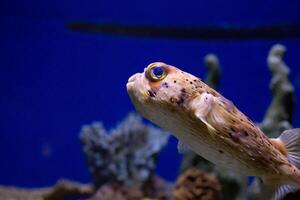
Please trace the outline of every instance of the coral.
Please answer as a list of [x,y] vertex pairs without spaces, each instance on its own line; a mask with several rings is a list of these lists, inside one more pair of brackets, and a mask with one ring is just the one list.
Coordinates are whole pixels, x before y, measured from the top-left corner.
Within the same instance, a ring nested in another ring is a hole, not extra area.
[[142,194],[140,189],[136,186],[126,186],[118,184],[106,184],[108,185],[104,185],[98,189],[94,196],[89,199],[92,200],[139,200],[143,198],[143,194]]
[[191,169],[186,170],[177,180],[173,194],[175,200],[218,200],[222,199],[221,190],[221,186],[219,182],[218,182],[216,178],[206,173],[195,168],[191,168]]
[[90,125],[84,125],[81,131],[80,138],[83,147],[83,151],[90,171],[94,180],[96,187],[99,187],[108,182],[117,182],[128,185],[133,183],[146,181],[154,172],[156,165],[156,159],[158,154],[168,141],[169,135],[165,132],[149,125],[145,125],[137,114],[129,114],[126,119],[115,128],[108,133],[100,122],[97,122]]
[[263,121],[260,126],[264,133],[271,137],[276,137],[285,130],[292,128],[292,117],[294,109],[295,101],[294,86],[290,83],[289,78],[290,70],[283,60],[286,49],[284,45],[276,44],[271,49],[268,56],[267,62],[270,70],[272,74],[272,79],[270,85],[270,89],[272,92],[272,101],[264,117]]
[[162,179],[156,176],[153,176],[141,186],[141,188],[144,194],[144,197],[146,197],[150,199],[163,200],[167,200],[171,199],[170,195],[171,191],[171,185],[167,183]]
[[129,186],[127,185],[115,183],[113,184],[107,184],[100,187],[95,194],[90,200],[135,200],[148,199],[163,200],[167,200],[171,199],[170,196],[170,190],[168,184],[160,178],[156,176],[152,176],[151,178],[142,184],[137,183]]
[[0,199],[19,200],[61,200],[73,198],[81,198],[90,196],[94,191],[94,189],[92,185],[88,184],[83,184],[67,180],[60,180],[57,184],[52,187],[42,188],[27,189],[23,188],[9,187],[0,187]]
[[204,61],[206,68],[207,66],[208,72],[205,82],[211,87],[214,89],[217,89],[219,86],[219,82],[221,74],[221,70],[218,57],[214,54],[208,54],[204,57]]

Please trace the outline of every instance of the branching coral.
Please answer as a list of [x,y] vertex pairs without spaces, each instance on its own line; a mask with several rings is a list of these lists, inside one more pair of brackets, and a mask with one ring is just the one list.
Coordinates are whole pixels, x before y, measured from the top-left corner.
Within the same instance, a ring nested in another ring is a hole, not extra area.
[[272,92],[273,99],[266,113],[263,121],[260,125],[260,127],[263,131],[271,137],[276,137],[285,130],[292,128],[292,118],[294,109],[295,101],[294,86],[290,83],[289,78],[290,70],[283,60],[286,49],[283,45],[277,44],[271,48],[268,57],[267,62],[270,70],[272,74],[272,79],[270,85],[270,89]]
[[220,80],[221,72],[221,70],[218,57],[214,54],[207,54],[204,58],[204,62],[208,70],[208,74],[207,74],[205,82],[211,87],[215,89],[218,89]]
[[135,114],[129,114],[127,118],[123,121],[114,129],[109,132],[109,133],[104,129],[102,124],[98,122],[83,127],[80,135],[80,139],[83,146],[83,151],[94,180],[96,187],[99,187],[104,184],[110,182],[117,182],[128,185],[133,183],[146,181],[153,173],[155,169],[157,155],[166,144],[169,137],[169,135],[159,129],[143,123],[141,118]]

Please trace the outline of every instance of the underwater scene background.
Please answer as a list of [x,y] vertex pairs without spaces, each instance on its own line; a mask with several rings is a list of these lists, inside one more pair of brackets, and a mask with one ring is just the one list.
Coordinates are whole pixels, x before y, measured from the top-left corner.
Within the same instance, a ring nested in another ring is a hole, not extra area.
[[[290,69],[290,80],[295,89],[296,103],[293,119],[293,127],[300,127],[300,108],[299,104],[300,94],[300,37],[288,38],[216,39],[154,37],[150,35],[143,37],[125,34],[96,33],[69,28],[70,23],[81,22],[101,24],[143,25],[158,27],[182,27],[193,28],[210,26],[225,27],[251,27],[300,23],[300,2],[296,0],[239,1],[235,0],[224,1],[214,0],[158,1],[110,1],[106,0],[76,1],[13,1],[5,0],[0,2],[0,20],[1,24],[0,39],[0,87],[1,91],[0,106],[0,185],[7,185],[23,187],[39,187],[53,185],[59,178],[66,178],[82,182],[92,182],[91,176],[88,169],[79,138],[82,126],[100,120],[106,129],[114,128],[134,109],[126,92],[126,82],[133,73],[140,72],[151,62],[160,61],[169,63],[204,79],[207,72],[203,59],[208,53],[214,53],[219,59],[222,73],[218,90],[227,98],[234,102],[237,107],[255,122],[261,122],[272,99],[269,84],[272,77],[267,64],[268,52],[273,45],[279,43],[288,48],[284,60]],[[183,156],[177,153],[177,140],[171,136],[166,146],[159,155],[156,170],[157,175],[168,181],[176,181]]]

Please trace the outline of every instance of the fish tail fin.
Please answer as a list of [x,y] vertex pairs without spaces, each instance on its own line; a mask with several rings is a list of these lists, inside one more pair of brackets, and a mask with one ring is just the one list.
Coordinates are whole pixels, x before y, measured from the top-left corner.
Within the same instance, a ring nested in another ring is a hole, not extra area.
[[296,129],[292,129],[284,131],[276,140],[279,140],[284,146],[287,156],[288,160],[295,166],[299,169],[300,167],[300,128]]
[[292,184],[300,188],[300,139],[300,128],[296,129],[292,129],[284,131],[277,139],[280,144],[280,142],[282,143],[284,147],[286,152],[286,156],[289,162],[295,166],[292,166],[289,170],[285,170],[287,171],[290,178]]
[[[280,200],[284,197],[289,193],[297,191],[300,187],[300,169],[299,171],[300,165],[300,129],[292,129],[284,131],[277,139],[271,139],[272,143],[285,155],[290,163],[294,165],[294,166],[284,169],[283,169],[286,173],[286,177],[282,179],[265,179],[262,188],[262,196],[265,195],[264,197],[265,199]],[[281,183],[284,182],[284,184]]]
[[291,185],[287,185],[287,184],[282,185],[278,182],[275,181],[271,179],[263,179],[263,183],[260,189],[260,196],[259,200],[281,200],[289,193],[297,191],[297,187]]

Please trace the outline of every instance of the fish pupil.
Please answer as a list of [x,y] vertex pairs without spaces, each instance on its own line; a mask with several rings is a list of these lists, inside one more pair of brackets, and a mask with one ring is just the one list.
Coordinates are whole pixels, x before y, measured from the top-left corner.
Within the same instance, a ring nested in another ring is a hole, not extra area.
[[164,69],[161,67],[160,66],[153,68],[153,71],[152,71],[155,76],[160,77],[164,74]]

